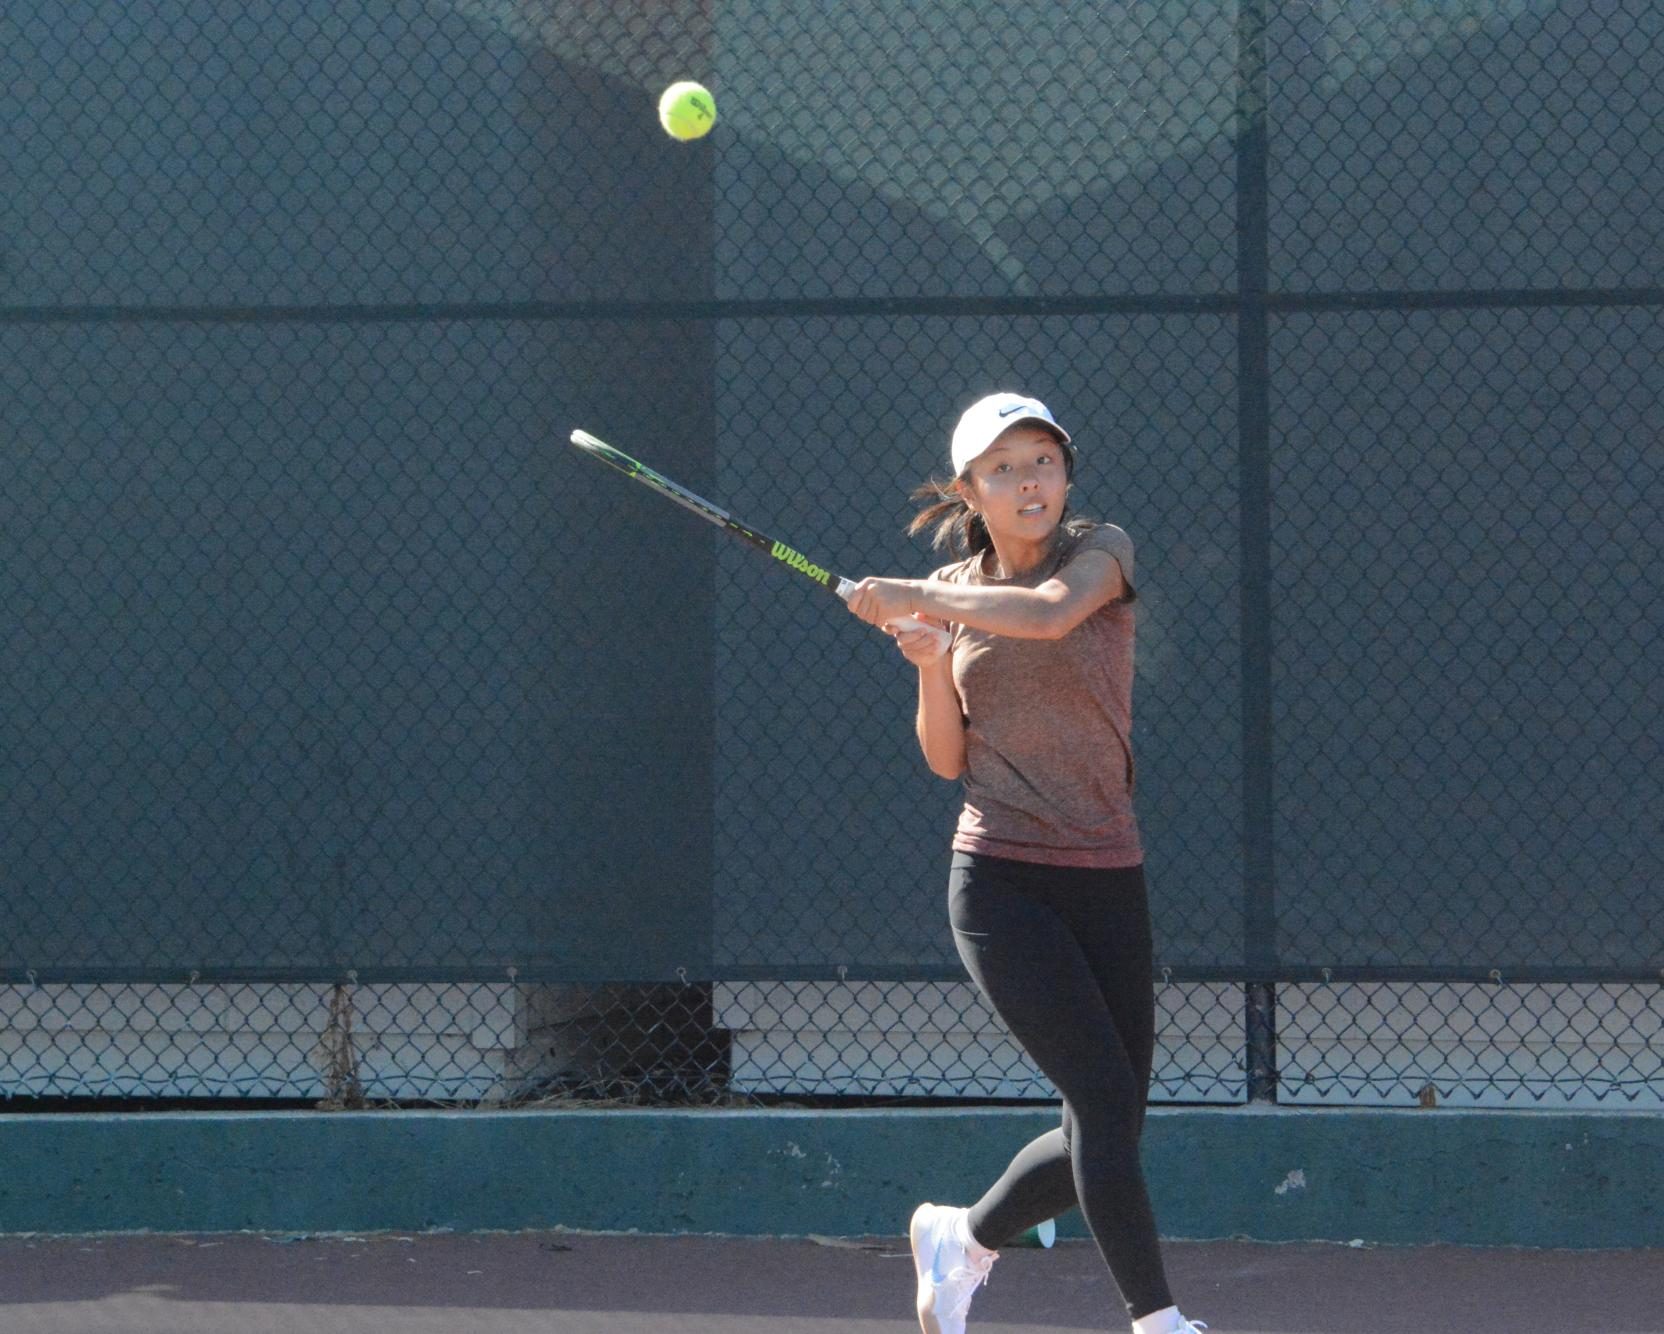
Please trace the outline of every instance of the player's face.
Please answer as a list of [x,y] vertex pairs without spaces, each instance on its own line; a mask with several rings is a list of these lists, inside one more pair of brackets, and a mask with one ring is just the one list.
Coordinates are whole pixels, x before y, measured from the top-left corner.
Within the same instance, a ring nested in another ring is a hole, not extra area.
[[1069,483],[1065,448],[1051,432],[1042,426],[1024,423],[1005,430],[985,452],[969,464],[967,501],[982,514],[991,534],[1008,535],[1019,540],[1039,541],[1049,536],[1061,519]]

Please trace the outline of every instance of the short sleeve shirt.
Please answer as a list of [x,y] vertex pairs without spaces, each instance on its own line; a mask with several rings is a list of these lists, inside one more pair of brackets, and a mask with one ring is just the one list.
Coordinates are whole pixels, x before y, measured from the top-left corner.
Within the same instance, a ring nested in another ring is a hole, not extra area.
[[990,576],[980,555],[937,570],[930,578],[986,586],[1039,586],[1084,551],[1103,550],[1119,561],[1129,593],[1100,608],[1060,640],[1005,637],[959,625],[952,627],[952,672],[967,730],[963,805],[952,847],[956,850],[1052,865],[1109,868],[1138,865],[1144,857],[1133,807],[1134,765],[1131,738],[1131,702],[1134,666],[1133,542],[1123,530],[1109,523],[1065,527],[1049,560],[1010,580]]

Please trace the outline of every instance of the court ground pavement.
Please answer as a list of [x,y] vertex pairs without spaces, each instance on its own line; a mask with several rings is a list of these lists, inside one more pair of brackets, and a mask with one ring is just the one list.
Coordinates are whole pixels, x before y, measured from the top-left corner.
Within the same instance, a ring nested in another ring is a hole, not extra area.
[[[912,1267],[901,1238],[784,1240],[543,1232],[494,1234],[0,1236],[0,1334],[612,1334],[893,1334],[911,1329]],[[1664,1250],[1584,1251],[1191,1242],[1167,1244],[1170,1279],[1188,1315],[1208,1322],[1211,1334],[1664,1334]],[[1008,1248],[974,1308],[969,1334],[1056,1334],[1127,1329],[1106,1271],[1090,1243],[1073,1241],[1046,1251]]]

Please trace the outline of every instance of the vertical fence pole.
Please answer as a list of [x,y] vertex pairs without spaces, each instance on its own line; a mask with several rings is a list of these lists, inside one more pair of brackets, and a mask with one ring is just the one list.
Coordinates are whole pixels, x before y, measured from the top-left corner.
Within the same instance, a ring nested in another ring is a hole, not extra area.
[[1249,1103],[1275,1103],[1278,1099],[1276,988],[1270,982],[1248,982],[1245,987],[1245,1028],[1247,1093]]
[[1251,977],[1246,989],[1245,1037],[1249,1101],[1267,1102],[1276,1100],[1275,964],[1276,960],[1273,837],[1273,719],[1271,682],[1269,320],[1268,160],[1266,23],[1269,0],[1239,0],[1236,165],[1238,308],[1239,513],[1241,553],[1240,616],[1242,690],[1244,909],[1245,959]]

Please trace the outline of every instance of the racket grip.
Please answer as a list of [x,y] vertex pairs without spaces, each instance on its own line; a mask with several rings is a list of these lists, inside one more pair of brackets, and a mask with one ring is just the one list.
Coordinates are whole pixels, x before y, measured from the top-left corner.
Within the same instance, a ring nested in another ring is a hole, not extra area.
[[[925,623],[910,613],[887,623],[885,628],[892,633],[926,628]],[[839,576],[834,590],[840,598],[847,602],[858,586],[855,582]],[[938,633],[944,633],[938,629]]]

